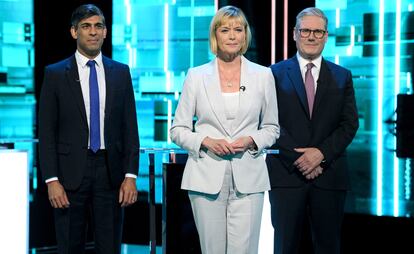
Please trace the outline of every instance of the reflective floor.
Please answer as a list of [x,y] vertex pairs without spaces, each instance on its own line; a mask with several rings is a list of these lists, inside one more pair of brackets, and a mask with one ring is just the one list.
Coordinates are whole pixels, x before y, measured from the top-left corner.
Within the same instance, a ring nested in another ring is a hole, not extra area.
[[[150,253],[150,251],[149,246],[136,245],[130,244],[122,244],[121,250],[121,254],[146,254]],[[46,247],[48,248],[43,248],[31,249],[28,254],[56,254],[57,252],[56,247]],[[94,244],[90,243],[86,245],[86,249],[85,254],[92,254],[96,252],[93,249],[93,245]],[[156,248],[156,254],[161,254],[162,250],[161,246],[160,246]]]

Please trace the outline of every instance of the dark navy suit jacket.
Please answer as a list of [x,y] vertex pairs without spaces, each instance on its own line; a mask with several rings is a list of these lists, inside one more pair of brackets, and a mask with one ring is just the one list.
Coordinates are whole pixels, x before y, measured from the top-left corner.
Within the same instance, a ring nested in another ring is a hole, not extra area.
[[301,154],[294,151],[293,148],[306,147],[316,147],[322,152],[326,160],[326,167],[322,175],[313,180],[315,185],[322,188],[344,190],[349,189],[349,179],[347,171],[347,164],[345,150],[354,137],[358,128],[358,118],[351,72],[344,68],[326,60],[322,59],[320,74],[318,79],[312,116],[310,119],[305,89],[298,61],[296,56],[271,66],[275,81],[279,110],[280,136],[272,148],[280,151],[279,155],[267,155],[267,163],[272,187],[296,187],[308,182],[292,164]]
[[[46,179],[57,176],[66,190],[76,190],[80,185],[87,165],[88,137],[89,133],[86,114],[75,56],[73,55],[67,59],[46,67],[39,103],[39,145],[40,167],[43,178]],[[107,152],[108,164],[111,182],[115,188],[121,185],[126,173],[138,174],[139,144],[134,96],[132,84],[128,66],[117,62],[103,56],[102,58],[105,72],[106,88],[106,97],[104,127],[105,148]]]

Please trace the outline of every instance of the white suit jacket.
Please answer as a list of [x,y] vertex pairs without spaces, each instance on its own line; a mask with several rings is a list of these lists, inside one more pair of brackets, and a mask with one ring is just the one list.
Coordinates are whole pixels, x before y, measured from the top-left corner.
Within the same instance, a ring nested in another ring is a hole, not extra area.
[[[219,192],[221,188],[226,167],[230,162],[233,172],[233,176],[236,189],[242,193],[251,193],[262,192],[270,189],[268,173],[264,157],[260,151],[274,144],[279,135],[279,129],[276,92],[274,78],[269,68],[252,63],[242,56],[240,86],[245,88],[240,93],[240,103],[237,115],[232,124],[226,119],[224,102],[221,92],[217,58],[204,65],[189,69],[183,88],[182,94],[175,113],[175,117],[170,132],[172,141],[187,151],[189,155],[183,176],[181,188],[204,193],[215,194]],[[201,148],[202,141],[207,136],[211,138],[226,139],[231,142],[242,136],[251,136],[258,147],[257,151],[249,151],[229,156],[218,156],[205,148]],[[193,128],[193,120],[196,116],[196,121]]]

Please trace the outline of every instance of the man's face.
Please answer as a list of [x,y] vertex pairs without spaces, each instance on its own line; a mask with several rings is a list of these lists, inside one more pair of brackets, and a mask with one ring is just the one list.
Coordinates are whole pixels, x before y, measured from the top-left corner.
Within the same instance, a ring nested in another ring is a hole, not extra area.
[[88,18],[84,19],[79,22],[77,27],[71,27],[71,33],[72,37],[77,40],[77,48],[80,53],[85,56],[89,58],[93,58],[98,55],[101,49],[104,39],[106,38],[107,30],[100,16],[95,15]]
[[[328,33],[325,29],[325,21],[321,18],[317,16],[304,16],[302,19],[299,27],[294,29],[293,35],[296,42],[296,46],[299,53],[304,59],[312,60],[320,56],[323,50],[328,37]],[[321,38],[316,38],[319,37],[314,34],[320,35],[323,34]],[[311,31],[309,35],[309,30],[313,30]]]

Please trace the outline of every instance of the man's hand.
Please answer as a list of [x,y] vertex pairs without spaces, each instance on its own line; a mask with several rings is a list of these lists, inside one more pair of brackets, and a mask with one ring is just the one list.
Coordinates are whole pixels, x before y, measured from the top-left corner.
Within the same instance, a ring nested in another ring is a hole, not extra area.
[[235,152],[243,152],[255,146],[255,144],[253,140],[250,136],[245,136],[239,138],[233,142],[231,144]]
[[310,174],[305,175],[306,179],[310,180],[314,179],[320,175],[321,173],[322,175],[323,169],[323,168],[319,166],[317,166],[314,170],[309,173]]
[[138,194],[136,186],[136,179],[131,177],[126,177],[121,185],[119,192],[119,202],[121,205],[121,207],[125,207],[131,205],[137,201]]
[[70,204],[63,186],[62,186],[58,180],[47,183],[48,191],[48,197],[51,204],[53,208],[68,208]]
[[222,156],[231,154],[235,154],[236,152],[232,146],[232,145],[228,143],[225,139],[215,139],[208,137],[207,137],[202,141],[202,145],[214,153],[219,156]]
[[319,149],[311,147],[312,148],[295,148],[294,150],[297,152],[303,153],[294,163],[294,167],[295,165],[304,176],[305,176],[311,173],[316,167],[320,165],[320,164],[324,158],[323,154],[321,153]]

